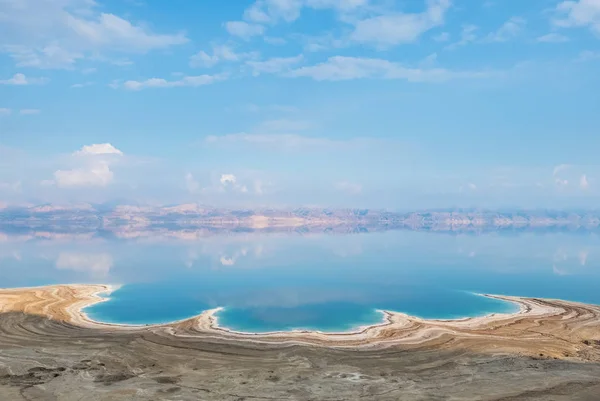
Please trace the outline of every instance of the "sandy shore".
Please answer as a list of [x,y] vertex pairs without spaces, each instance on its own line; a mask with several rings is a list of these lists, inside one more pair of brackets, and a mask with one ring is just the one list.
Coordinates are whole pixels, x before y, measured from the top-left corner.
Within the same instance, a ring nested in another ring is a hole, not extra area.
[[335,333],[299,330],[287,332],[257,333],[236,332],[219,326],[217,316],[221,308],[207,310],[198,316],[172,323],[155,325],[125,325],[104,323],[93,320],[84,312],[85,308],[107,299],[104,295],[108,295],[118,287],[107,285],[58,285],[42,287],[0,290],[0,313],[19,312],[41,316],[86,328],[130,332],[150,331],[178,337],[216,338],[258,343],[285,344],[303,344],[332,347],[361,347],[378,348],[399,345],[416,347],[427,345],[443,344],[450,340],[457,346],[484,349],[492,342],[494,350],[521,348],[523,352],[534,355],[542,354],[559,358],[576,354],[583,346],[581,341],[600,341],[600,307],[565,301],[492,295],[484,295],[519,305],[519,311],[511,314],[495,314],[479,317],[454,320],[427,320],[396,312],[383,311],[385,319],[379,324],[362,327],[354,331]]

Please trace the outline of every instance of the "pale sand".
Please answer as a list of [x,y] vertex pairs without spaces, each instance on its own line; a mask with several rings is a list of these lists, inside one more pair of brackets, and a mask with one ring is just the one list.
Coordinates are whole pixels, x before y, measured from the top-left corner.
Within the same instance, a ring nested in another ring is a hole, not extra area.
[[510,314],[495,314],[479,317],[454,320],[427,320],[396,312],[384,311],[384,321],[379,324],[359,328],[351,332],[329,333],[314,331],[301,331],[262,333],[248,333],[236,332],[219,326],[217,316],[221,308],[207,310],[198,316],[177,322],[155,325],[127,325],[103,323],[90,319],[83,310],[87,307],[107,299],[103,294],[109,294],[118,287],[107,285],[57,285],[53,286],[0,290],[0,313],[17,312],[39,315],[81,327],[113,331],[137,332],[147,330],[177,337],[214,338],[276,344],[306,344],[331,347],[387,347],[397,345],[409,348],[429,346],[436,347],[462,347],[490,352],[515,352],[535,355],[542,353],[547,356],[561,358],[580,353],[583,341],[600,341],[600,307],[566,301],[491,295],[487,296],[518,304],[521,308],[518,312]]

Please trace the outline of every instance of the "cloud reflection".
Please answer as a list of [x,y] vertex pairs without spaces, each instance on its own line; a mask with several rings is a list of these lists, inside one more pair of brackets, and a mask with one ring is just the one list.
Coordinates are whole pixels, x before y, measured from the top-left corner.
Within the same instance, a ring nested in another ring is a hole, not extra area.
[[69,270],[82,273],[86,273],[95,278],[103,277],[107,276],[114,263],[111,255],[107,253],[87,253],[61,252],[56,261],[56,267],[60,270]]

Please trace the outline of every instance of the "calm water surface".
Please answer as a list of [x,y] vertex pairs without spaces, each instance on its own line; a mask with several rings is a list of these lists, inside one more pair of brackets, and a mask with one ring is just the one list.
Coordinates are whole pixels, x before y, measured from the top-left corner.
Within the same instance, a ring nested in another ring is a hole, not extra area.
[[61,283],[103,283],[124,285],[107,301],[85,310],[94,319],[116,323],[150,324],[168,322],[194,316],[205,310],[221,306],[226,309],[218,314],[220,325],[236,330],[258,332],[297,329],[313,329],[325,331],[342,331],[381,321],[383,315],[377,310],[394,310],[426,318],[456,318],[516,310],[514,305],[478,296],[473,293],[487,293],[556,298],[600,304],[600,240],[595,234],[580,234],[458,235],[398,231],[374,234],[344,235],[266,235],[248,234],[208,237],[185,234],[185,239],[176,239],[174,235],[122,240],[89,235],[42,240],[24,236],[5,236],[0,243],[0,287],[17,287]]

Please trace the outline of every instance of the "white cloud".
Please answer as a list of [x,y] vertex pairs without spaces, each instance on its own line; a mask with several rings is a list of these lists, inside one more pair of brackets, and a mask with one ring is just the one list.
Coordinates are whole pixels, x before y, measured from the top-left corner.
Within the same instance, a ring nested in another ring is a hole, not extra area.
[[556,33],[551,33],[541,36],[536,39],[537,42],[546,43],[564,43],[569,41],[569,38],[563,35]]
[[236,259],[232,257],[230,258],[225,256],[221,256],[219,260],[222,266],[231,266],[235,265],[236,261]]
[[335,56],[330,58],[325,62],[312,66],[301,67],[286,74],[289,77],[309,77],[318,81],[338,81],[365,78],[394,79],[402,79],[411,82],[441,82],[454,79],[475,78],[482,78],[497,75],[497,73],[486,71],[453,71],[440,68],[431,68],[427,69],[411,68],[384,59],[366,58]]
[[77,156],[96,155],[105,155],[109,154],[118,155],[123,155],[123,152],[116,148],[110,143],[104,143],[102,144],[95,144],[83,146],[82,148],[73,154]]
[[0,84],[9,85],[23,85],[42,84],[48,81],[44,78],[27,78],[24,74],[20,73],[16,73],[13,77],[5,80],[0,80]]
[[30,115],[39,114],[40,112],[40,110],[38,109],[22,109],[18,112],[22,115]]
[[79,59],[84,57],[82,53],[76,52],[71,52],[62,48],[55,44],[51,44],[37,49],[19,45],[12,45],[4,46],[4,51],[10,54],[15,61],[17,66],[26,67],[32,67],[44,69],[63,68],[69,68]]
[[71,85],[71,88],[75,88],[76,89],[85,87],[93,85],[94,83],[90,81],[86,81],[88,82],[80,83],[79,83]]
[[196,87],[211,84],[225,79],[227,77],[223,74],[215,75],[208,75],[204,74],[199,76],[185,76],[178,80],[169,81],[161,78],[151,78],[144,81],[140,81],[130,80],[123,83],[123,87],[130,90],[140,90],[146,88],[161,88],[184,87]]
[[259,0],[244,11],[244,19],[257,23],[275,23],[280,21],[291,22],[297,19],[300,15],[300,11],[304,4],[304,0]]
[[600,59],[600,51],[594,51],[586,50],[581,52],[575,61],[578,62],[586,62]]
[[265,184],[260,180],[255,180],[254,183],[254,192],[258,195],[263,195],[264,193],[264,188]]
[[244,185],[238,184],[236,176],[232,174],[222,174],[219,181],[223,189],[227,189],[232,190],[238,192],[244,193],[248,192],[247,187]]
[[148,51],[182,44],[189,41],[183,33],[167,34],[158,34],[151,31],[144,22],[137,24],[113,14],[99,11],[97,3],[90,0],[63,0],[57,1],[19,0],[19,1],[0,1],[0,51],[7,53],[15,60],[17,65],[42,68],[71,68],[78,60],[98,52],[133,52],[144,53]]
[[283,38],[277,37],[269,37],[267,36],[263,38],[264,41],[269,44],[278,46],[283,45],[285,45],[287,42],[288,41]]
[[299,63],[303,60],[303,55],[300,55],[292,57],[286,57],[272,58],[268,60],[264,61],[247,61],[246,64],[253,69],[252,70],[253,75],[257,76],[263,73],[280,73],[289,70],[293,66]]
[[437,53],[432,53],[424,58],[419,64],[421,67],[430,68],[435,66],[438,62],[438,57]]
[[258,53],[254,52],[236,53],[231,47],[224,45],[220,45],[212,47],[212,56],[203,50],[194,55],[190,59],[190,67],[212,67],[218,63],[225,61],[232,62],[238,62],[245,59],[254,58],[258,57]]
[[589,182],[587,177],[585,174],[580,177],[580,187],[582,190],[586,190],[589,189]]
[[244,15],[244,19],[255,23],[267,24],[274,24],[282,21],[287,22],[292,22],[299,18],[301,13],[302,8],[307,7],[315,9],[332,9],[341,13],[347,13],[352,11],[369,5],[370,0],[258,0],[245,10]]
[[313,126],[310,122],[298,120],[279,119],[275,120],[268,120],[263,122],[258,126],[257,131],[267,131],[271,132],[275,131],[282,132],[297,131],[301,131],[309,129]]
[[338,182],[334,184],[335,189],[346,193],[354,195],[358,194],[362,192],[362,186],[358,184],[345,181],[341,181],[343,182]]
[[[39,109],[21,109],[17,112],[21,115],[33,115],[41,113]],[[12,109],[8,108],[0,108],[0,116],[6,116],[12,114]]]
[[274,148],[293,149],[312,147],[321,147],[334,145],[337,142],[324,138],[318,138],[305,136],[294,134],[260,134],[238,133],[236,134],[230,134],[219,136],[208,136],[205,141],[210,144],[228,144],[245,143],[260,146],[270,147]]
[[555,177],[561,172],[571,168],[572,166],[568,164],[561,164],[556,166],[555,166],[553,170],[553,176]]
[[108,185],[113,179],[114,174],[110,169],[108,163],[104,161],[101,161],[89,167],[69,170],[57,170],[54,175],[55,182],[57,186],[62,188],[84,186],[96,186],[103,187]]
[[556,8],[556,12],[558,16],[554,21],[555,25],[562,27],[589,27],[595,34],[600,35],[600,0],[572,0],[570,1],[564,1],[558,4]]
[[468,183],[465,185],[461,185],[458,189],[459,193],[463,193],[467,191],[468,191],[472,192],[477,191],[477,185],[473,183]]
[[566,179],[559,178],[555,178],[555,184],[559,187],[564,187],[569,185],[569,181]]
[[104,253],[87,253],[65,252],[61,252],[56,261],[56,267],[60,270],[69,270],[77,272],[89,273],[92,277],[103,277],[107,276],[114,263],[110,254]]
[[235,184],[236,182],[236,177],[232,174],[222,174],[220,180],[220,181],[222,185]]
[[96,20],[79,18],[71,15],[67,17],[70,28],[77,33],[79,37],[85,38],[89,43],[104,46],[108,46],[123,50],[139,51],[143,52],[155,49],[161,49],[185,43],[189,40],[182,34],[169,35],[155,34],[149,32],[141,26],[135,26],[128,21],[112,14],[101,13]]
[[191,193],[197,193],[200,189],[200,184],[196,181],[194,177],[191,173],[187,173],[185,176],[185,181],[187,190]]
[[362,43],[369,43],[381,46],[388,46],[413,42],[417,39],[424,33],[433,28],[440,25],[444,22],[444,17],[451,4],[449,0],[429,0],[427,3],[427,8],[424,12],[411,14],[401,13],[377,16],[356,22],[355,28],[350,37],[354,41]]
[[580,190],[585,191],[590,188],[590,183],[589,178],[585,171],[587,169],[583,166],[581,166],[566,164],[561,164],[554,167],[552,175],[554,182],[558,189],[565,190]]
[[45,180],[44,185],[54,184],[60,188],[79,187],[104,187],[110,184],[113,180],[114,174],[109,166],[115,161],[114,157],[122,157],[124,153],[109,143],[86,145],[79,150],[74,152],[72,156],[75,162],[81,165],[75,168],[66,170],[58,170],[54,172],[54,181]]
[[433,39],[434,41],[439,42],[446,42],[450,40],[450,34],[447,32],[443,32],[439,34],[434,36]]
[[265,29],[262,25],[252,24],[242,21],[230,21],[225,23],[225,28],[231,35],[239,37],[245,40],[248,40],[254,36],[258,36],[264,34]]
[[579,258],[580,264],[581,266],[585,266],[587,263],[587,261],[589,256],[589,252],[588,250],[584,250],[579,253]]
[[461,33],[461,37],[459,41],[453,43],[446,47],[447,50],[453,50],[460,47],[464,46],[470,43],[475,42],[478,38],[476,33],[479,28],[475,25],[467,24],[468,25],[463,25]]
[[6,191],[7,192],[11,192],[20,193],[22,188],[22,186],[21,181],[17,181],[15,182],[0,182],[0,191],[2,192]]
[[367,6],[370,4],[370,0],[306,0],[306,5],[313,8],[320,9],[334,9],[340,11],[350,11],[359,8]]
[[520,17],[512,17],[506,22],[495,32],[491,33],[487,36],[486,41],[493,42],[506,42],[518,36],[523,30],[526,24],[526,20]]

